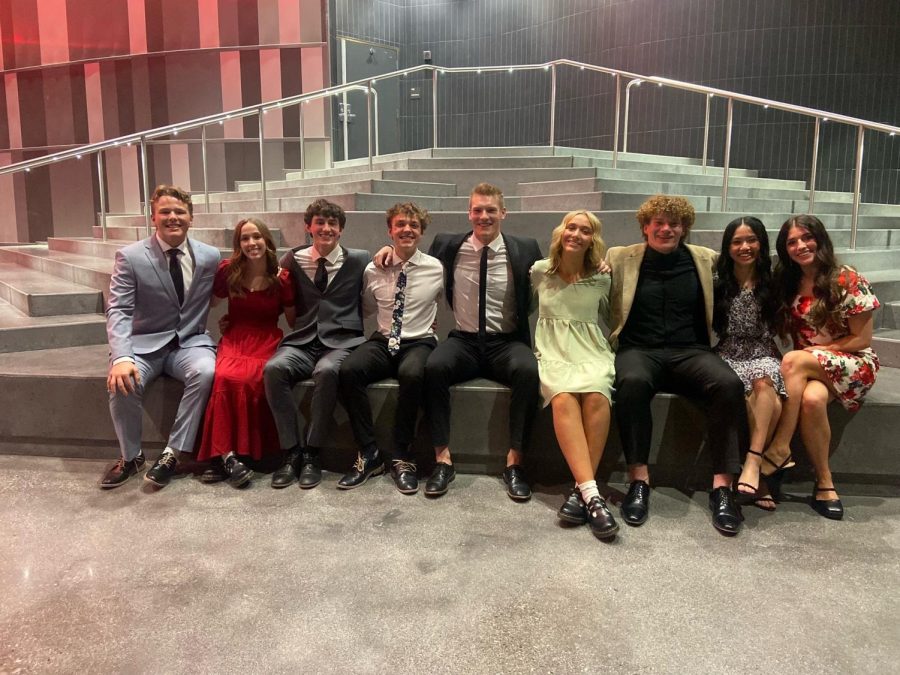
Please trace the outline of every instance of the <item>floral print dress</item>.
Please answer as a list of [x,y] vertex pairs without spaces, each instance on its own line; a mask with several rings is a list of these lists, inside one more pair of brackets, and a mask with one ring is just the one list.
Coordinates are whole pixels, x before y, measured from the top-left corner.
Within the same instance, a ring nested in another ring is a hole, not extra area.
[[[839,305],[839,320],[835,322],[830,321],[818,329],[809,322],[809,313],[814,301],[813,297],[798,295],[792,306],[792,324],[791,329],[795,350],[829,344],[850,334],[846,318],[865,312],[877,309],[880,305],[868,281],[852,268],[844,266],[839,274],[838,283],[846,291]],[[813,349],[812,353],[816,356],[838,396],[840,403],[849,411],[857,410],[865,396],[874,384],[876,374],[880,366],[877,356],[870,347],[857,352],[834,351],[825,349]]]

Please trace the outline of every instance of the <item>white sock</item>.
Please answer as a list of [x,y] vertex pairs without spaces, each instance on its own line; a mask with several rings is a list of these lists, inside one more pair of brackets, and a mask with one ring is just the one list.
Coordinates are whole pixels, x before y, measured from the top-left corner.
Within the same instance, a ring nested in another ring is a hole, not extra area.
[[168,446],[162,451],[161,455],[169,454],[173,456],[176,460],[177,461],[179,453],[179,451]]
[[591,480],[576,485],[580,492],[585,503],[585,504],[589,503],[590,499],[594,497],[601,497],[595,480]]

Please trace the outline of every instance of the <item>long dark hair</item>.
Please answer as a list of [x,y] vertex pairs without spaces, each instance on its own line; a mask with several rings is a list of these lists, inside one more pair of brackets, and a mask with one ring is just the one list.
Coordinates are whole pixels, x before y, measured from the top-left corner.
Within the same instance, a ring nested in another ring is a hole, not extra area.
[[787,249],[788,233],[792,227],[803,228],[813,235],[817,246],[815,254],[817,268],[813,284],[813,293],[815,300],[809,312],[810,321],[816,328],[820,328],[830,321],[835,321],[838,317],[838,308],[845,291],[838,281],[840,267],[835,256],[832,242],[822,222],[814,215],[797,215],[790,218],[783,224],[779,232],[776,243],[778,258],[774,273],[775,286],[778,303],[776,315],[776,325],[779,335],[785,337],[789,335],[791,324],[791,309],[797,295],[803,273],[801,267],[790,258]]
[[238,222],[234,229],[233,240],[233,252],[230,260],[229,271],[227,279],[230,297],[241,297],[245,295],[243,287],[247,261],[241,249],[241,235],[243,226],[248,223],[255,225],[262,236],[266,246],[266,291],[273,292],[277,288],[278,262],[275,243],[269,229],[264,222],[255,218],[247,218]]
[[769,239],[764,225],[757,217],[745,216],[731,221],[724,230],[721,244],[721,248],[716,267],[717,276],[714,288],[714,304],[713,327],[720,338],[724,338],[727,332],[729,309],[734,299],[741,291],[734,270],[734,262],[730,254],[730,247],[736,231],[741,225],[747,225],[758,239],[760,248],[758,257],[754,265],[753,275],[755,283],[753,293],[759,306],[762,319],[770,329],[774,320],[775,305],[771,290],[772,274]]

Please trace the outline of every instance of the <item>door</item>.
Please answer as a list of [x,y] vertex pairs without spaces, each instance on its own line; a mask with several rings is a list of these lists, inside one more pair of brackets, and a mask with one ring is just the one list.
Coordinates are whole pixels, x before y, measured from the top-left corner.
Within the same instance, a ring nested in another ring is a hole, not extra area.
[[[367,114],[366,93],[360,90],[348,92],[338,98],[337,105],[333,106],[333,136],[336,140],[334,151],[334,161],[368,157]],[[398,66],[398,51],[394,48],[342,38],[340,42],[339,67],[342,84],[396,71]],[[373,155],[394,153],[400,151],[399,136],[399,96],[400,84],[396,77],[376,83],[377,101],[377,145],[373,126],[372,149]],[[372,97],[373,116],[376,108],[376,97]]]

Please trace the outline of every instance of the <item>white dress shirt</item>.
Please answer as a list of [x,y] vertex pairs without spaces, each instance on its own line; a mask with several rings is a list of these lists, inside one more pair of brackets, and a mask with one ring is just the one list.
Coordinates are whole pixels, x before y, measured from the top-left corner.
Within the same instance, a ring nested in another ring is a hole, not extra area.
[[[488,333],[509,333],[517,330],[516,317],[516,308],[512,275],[503,238],[499,234],[488,246],[488,257],[486,307],[486,329]],[[454,269],[453,307],[457,330],[478,333],[479,303],[479,272],[481,253],[484,246],[473,234],[463,242],[456,257]]]
[[326,261],[325,266],[328,278],[328,283],[330,283],[334,276],[340,269],[344,260],[343,250],[339,244],[326,256],[322,256],[314,246],[309,246],[299,250],[294,253],[295,260],[311,281],[315,282],[315,276],[318,266],[318,259],[324,257]]
[[190,288],[193,276],[194,264],[187,238],[177,247],[173,247],[169,245],[157,235],[157,239],[167,259],[168,259],[168,251],[173,248],[178,248],[181,252],[179,259],[181,265],[184,284],[185,298]]
[[406,270],[407,280],[400,336],[401,340],[418,339],[434,335],[433,326],[436,316],[438,302],[443,292],[443,267],[439,260],[417,249],[407,262],[395,257],[393,265],[380,271],[372,262],[365,269],[362,297],[365,316],[376,314],[379,332],[389,338],[392,321],[397,280],[402,268]]

